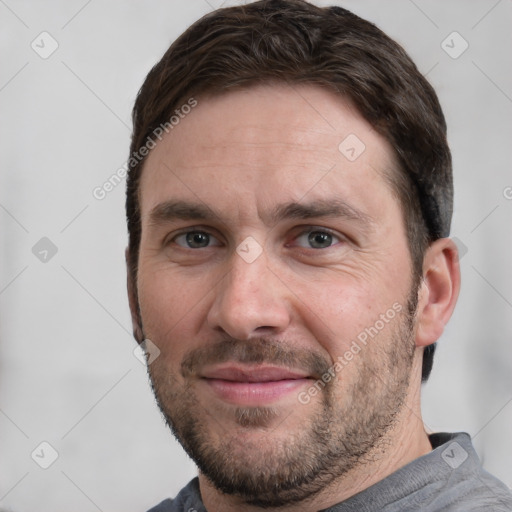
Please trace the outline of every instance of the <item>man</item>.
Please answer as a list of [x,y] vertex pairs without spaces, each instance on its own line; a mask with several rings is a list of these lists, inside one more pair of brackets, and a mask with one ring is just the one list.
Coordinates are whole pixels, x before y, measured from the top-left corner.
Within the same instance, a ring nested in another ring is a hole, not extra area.
[[151,382],[160,408],[171,430],[199,468],[199,475],[173,500],[166,500],[151,511],[198,511],[218,512],[272,510],[295,511],[512,510],[512,497],[506,486],[484,471],[466,434],[427,434],[421,419],[420,387],[430,374],[435,344],[454,309],[460,284],[457,248],[449,238],[453,196],[451,161],[444,118],[437,97],[405,52],[372,24],[339,7],[319,8],[301,0],[265,0],[243,6],[220,9],[196,22],[170,48],[148,76],[136,100],[127,193],[128,244],[128,287],[135,339],[146,348]]

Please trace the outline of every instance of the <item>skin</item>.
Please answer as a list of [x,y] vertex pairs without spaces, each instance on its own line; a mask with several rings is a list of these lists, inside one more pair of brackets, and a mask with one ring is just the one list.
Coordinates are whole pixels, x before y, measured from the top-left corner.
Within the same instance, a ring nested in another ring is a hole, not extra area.
[[[127,279],[135,337],[149,339],[162,351],[148,369],[161,408],[176,436],[194,457],[199,451],[187,437],[193,431],[204,456],[217,457],[226,481],[245,472],[264,481],[285,480],[284,459],[298,468],[323,457],[329,464],[312,479],[289,491],[260,493],[260,502],[248,493],[216,485],[199,460],[201,495],[208,512],[254,511],[271,506],[273,510],[317,511],[345,500],[431,450],[420,412],[421,362],[424,347],[437,341],[455,306],[460,284],[456,245],[449,239],[436,240],[426,252],[419,289],[414,286],[411,260],[400,206],[383,174],[394,167],[393,151],[347,101],[317,86],[266,85],[198,99],[198,106],[152,150],[145,164],[140,186],[142,232],[137,280]],[[224,363],[247,364],[253,369],[269,363],[299,371],[304,378],[289,392],[273,397],[223,397],[203,376]],[[305,404],[299,401],[324,372],[349,350],[353,341],[396,304],[402,308],[339,372]],[[343,199],[350,207],[350,215],[334,214],[303,218],[270,218],[277,205],[292,202],[307,205],[319,200]],[[155,207],[169,201],[184,201],[209,208],[219,218],[154,218]],[[337,147],[351,133],[365,143],[364,153],[350,162]],[[208,245],[191,247],[183,231],[201,231],[197,240]],[[249,264],[236,247],[262,253]],[[327,439],[325,453],[321,456],[320,433],[312,434],[315,428]],[[406,314],[410,302],[418,304],[414,318]],[[311,245],[311,232],[318,234],[321,247]]]

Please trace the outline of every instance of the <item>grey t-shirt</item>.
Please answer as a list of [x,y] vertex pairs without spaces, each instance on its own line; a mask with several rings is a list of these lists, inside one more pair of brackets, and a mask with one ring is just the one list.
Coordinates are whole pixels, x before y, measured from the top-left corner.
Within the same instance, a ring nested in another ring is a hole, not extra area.
[[[504,484],[484,470],[474,449],[469,435],[464,433],[451,434],[445,433],[437,433],[429,436],[433,451],[413,461],[377,483],[344,501],[321,512],[410,512],[414,511],[437,512],[512,512],[512,493]],[[198,479],[194,478],[178,495],[174,500],[167,499],[147,512],[207,512],[201,500]]]

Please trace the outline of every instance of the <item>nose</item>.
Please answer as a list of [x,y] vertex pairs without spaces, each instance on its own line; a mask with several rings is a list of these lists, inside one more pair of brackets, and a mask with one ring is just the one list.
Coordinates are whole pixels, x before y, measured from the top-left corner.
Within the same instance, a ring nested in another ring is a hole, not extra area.
[[264,251],[255,261],[248,263],[236,251],[230,259],[228,271],[216,288],[213,302],[207,316],[209,327],[215,330],[224,332],[236,339],[249,339],[253,337],[265,335],[277,335],[286,329],[290,322],[290,292],[273,270],[269,269],[267,256]]

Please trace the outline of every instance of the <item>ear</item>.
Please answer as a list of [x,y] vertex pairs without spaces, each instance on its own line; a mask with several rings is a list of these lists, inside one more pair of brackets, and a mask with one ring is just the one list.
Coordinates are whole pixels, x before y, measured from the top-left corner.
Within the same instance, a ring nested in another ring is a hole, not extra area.
[[127,247],[125,251],[125,256],[127,271],[127,289],[132,322],[133,335],[136,341],[140,344],[144,339],[137,294],[137,286],[135,281],[135,277],[130,265],[129,249]]
[[432,344],[438,340],[443,332],[445,326],[452,314],[457,300],[460,288],[460,269],[457,245],[448,237],[437,240],[430,245],[426,252],[423,265],[423,277],[419,292],[415,340],[418,347],[425,347]]

